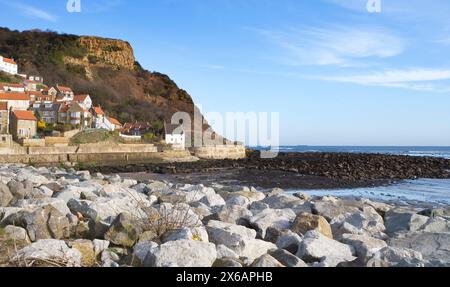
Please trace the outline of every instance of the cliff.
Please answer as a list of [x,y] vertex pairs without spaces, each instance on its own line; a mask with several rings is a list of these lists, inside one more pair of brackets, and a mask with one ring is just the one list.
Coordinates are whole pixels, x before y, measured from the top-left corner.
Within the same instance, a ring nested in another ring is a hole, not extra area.
[[192,114],[196,108],[190,95],[185,91],[181,89],[166,75],[156,72],[145,71],[136,60],[131,45],[125,41],[95,37],[60,34],[54,32],[33,30],[29,31],[12,31],[6,28],[0,28],[0,54],[17,60],[21,73],[43,76],[46,83],[50,85],[63,84],[71,87],[79,94],[90,93],[95,105],[100,105],[106,110],[110,112],[110,116],[117,117],[121,122],[134,121],[144,121],[153,123],[162,130],[162,121],[169,121],[174,112],[183,111]]

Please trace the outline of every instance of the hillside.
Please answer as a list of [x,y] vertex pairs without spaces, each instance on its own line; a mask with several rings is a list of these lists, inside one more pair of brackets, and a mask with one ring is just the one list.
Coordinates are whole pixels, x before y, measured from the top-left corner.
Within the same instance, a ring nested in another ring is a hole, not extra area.
[[150,72],[142,68],[136,60],[131,45],[127,42],[119,40],[62,34],[35,30],[22,32],[10,30],[6,28],[0,28],[0,55],[13,58],[18,62],[20,73],[43,76],[46,83],[50,85],[60,84],[72,87],[79,94],[90,93],[95,105],[100,105],[109,112],[110,116],[117,117],[121,122],[136,121],[169,121],[174,112],[183,111],[193,114],[195,106],[191,97],[187,92],[181,89],[166,75],[156,72]]

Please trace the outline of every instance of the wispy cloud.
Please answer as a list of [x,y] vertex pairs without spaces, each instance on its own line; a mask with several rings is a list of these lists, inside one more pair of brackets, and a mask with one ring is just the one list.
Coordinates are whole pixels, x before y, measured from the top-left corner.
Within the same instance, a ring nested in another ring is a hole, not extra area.
[[16,9],[17,10],[22,14],[28,17],[39,19],[52,22],[56,22],[57,20],[57,16],[50,13],[37,7],[36,7],[18,2],[5,1],[1,1],[2,4],[5,4]]
[[300,29],[292,28],[284,31],[270,30],[256,30],[269,39],[275,44],[284,50],[283,60],[285,64],[294,65],[328,65],[351,66],[360,65],[359,60],[370,58],[386,58],[396,56],[400,54],[404,51],[406,44],[404,40],[388,32],[381,29],[371,28],[359,28],[334,25],[326,28],[322,28],[308,27]]
[[377,86],[408,89],[419,91],[442,92],[450,92],[450,87],[437,84],[435,83],[438,81],[450,80],[450,69],[410,69],[408,70],[392,70],[380,72],[374,72],[366,74],[343,76],[331,76],[313,77],[314,79],[346,83],[351,83],[368,86]]

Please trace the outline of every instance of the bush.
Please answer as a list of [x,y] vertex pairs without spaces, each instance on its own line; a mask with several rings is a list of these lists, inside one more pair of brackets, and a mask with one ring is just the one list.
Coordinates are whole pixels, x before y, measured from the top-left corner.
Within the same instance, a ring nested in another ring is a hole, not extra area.
[[58,125],[54,126],[54,130],[58,131],[62,133],[76,129],[76,126],[69,124],[56,124]]

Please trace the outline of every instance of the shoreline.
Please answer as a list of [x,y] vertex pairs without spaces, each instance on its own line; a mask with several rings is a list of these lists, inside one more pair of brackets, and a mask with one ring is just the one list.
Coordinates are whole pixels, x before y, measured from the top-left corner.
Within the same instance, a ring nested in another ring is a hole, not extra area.
[[100,172],[108,174],[124,174],[128,173],[161,174],[173,180],[179,177],[188,182],[199,183],[210,180],[228,182],[236,182],[264,189],[275,188],[304,190],[319,189],[336,189],[373,187],[393,184],[405,180],[423,178],[450,179],[450,159],[427,157],[419,157],[392,155],[372,154],[330,153],[281,153],[276,159],[258,159],[258,152],[250,152],[247,159],[235,160],[201,160],[196,162],[180,163],[130,163],[111,165],[107,163],[101,166],[82,166],[93,172]]

